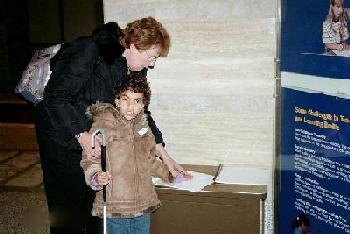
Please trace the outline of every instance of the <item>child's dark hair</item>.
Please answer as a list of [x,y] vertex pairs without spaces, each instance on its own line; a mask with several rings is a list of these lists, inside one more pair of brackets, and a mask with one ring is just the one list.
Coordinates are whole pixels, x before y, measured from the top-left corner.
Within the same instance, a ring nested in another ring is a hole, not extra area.
[[119,87],[117,87],[114,93],[116,98],[119,99],[121,94],[126,91],[129,90],[134,92],[135,93],[142,93],[143,95],[143,105],[148,106],[150,102],[151,91],[146,77],[139,72],[132,72],[129,74],[124,78],[123,78]]

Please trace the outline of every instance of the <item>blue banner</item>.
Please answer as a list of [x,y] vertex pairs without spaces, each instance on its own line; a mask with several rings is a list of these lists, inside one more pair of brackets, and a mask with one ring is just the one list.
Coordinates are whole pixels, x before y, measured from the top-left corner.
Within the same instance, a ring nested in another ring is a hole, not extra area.
[[279,228],[278,233],[314,233],[331,234],[350,233],[350,107],[350,100],[318,93],[309,93],[286,88],[282,88],[281,145],[281,181],[279,216]]

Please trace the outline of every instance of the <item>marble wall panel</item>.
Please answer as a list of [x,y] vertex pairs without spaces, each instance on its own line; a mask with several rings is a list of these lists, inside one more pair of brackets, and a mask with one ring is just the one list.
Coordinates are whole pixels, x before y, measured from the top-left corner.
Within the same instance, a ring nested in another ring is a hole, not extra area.
[[141,17],[148,16],[150,15],[162,20],[180,20],[184,21],[191,20],[197,20],[201,21],[222,19],[220,20],[228,20],[244,18],[249,20],[255,18],[275,18],[275,0],[266,0],[262,1],[258,0],[219,0],[215,1],[209,0],[157,0],[104,0],[105,21],[116,20],[119,22],[125,21],[126,22]]

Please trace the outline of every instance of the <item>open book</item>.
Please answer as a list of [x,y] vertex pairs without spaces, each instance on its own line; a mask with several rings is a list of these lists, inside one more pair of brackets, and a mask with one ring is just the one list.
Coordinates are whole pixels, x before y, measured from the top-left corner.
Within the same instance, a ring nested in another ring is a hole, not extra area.
[[211,175],[193,171],[189,171],[189,172],[193,177],[191,180],[179,182],[179,183],[174,182],[172,183],[168,183],[164,182],[159,178],[152,178],[154,185],[163,186],[174,188],[182,190],[186,190],[192,192],[197,192],[201,191],[204,187],[213,183],[213,176]]
[[249,165],[219,164],[217,171],[215,176],[210,175],[203,173],[193,171],[189,171],[193,177],[190,181],[183,181],[179,183],[174,182],[170,183],[163,182],[160,178],[152,178],[154,185],[159,186],[171,187],[172,188],[194,192],[199,192],[206,186],[212,184],[215,180],[215,183],[229,184],[252,185],[267,185],[271,183],[272,171],[265,168],[254,167]]
[[348,49],[346,50],[341,50],[343,51],[337,50],[332,50],[332,52],[334,52],[337,56],[350,57],[350,50]]
[[269,184],[270,179],[272,176],[271,171],[267,169],[249,166],[247,165],[226,165],[225,163],[219,172],[217,177],[215,181],[217,183],[231,184],[254,185],[265,185]]

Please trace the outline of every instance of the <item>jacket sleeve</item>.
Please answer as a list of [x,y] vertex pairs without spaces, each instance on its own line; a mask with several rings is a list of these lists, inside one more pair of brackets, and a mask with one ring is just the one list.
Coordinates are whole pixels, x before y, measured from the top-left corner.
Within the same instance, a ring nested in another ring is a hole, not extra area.
[[89,159],[85,153],[84,151],[82,154],[82,160],[80,161],[80,165],[83,169],[84,170],[85,180],[86,184],[90,186],[93,190],[100,190],[104,187],[100,185],[96,186],[92,184],[92,181],[94,176],[97,172],[102,171],[100,159],[96,160]]
[[78,95],[83,89],[87,82],[90,78],[95,64],[98,59],[98,50],[96,45],[93,41],[86,38],[81,38],[75,40],[64,47],[64,49],[57,54],[58,58],[55,58],[55,65],[52,69],[51,77],[45,89],[44,98],[44,102],[47,107],[50,119],[58,132],[61,141],[68,142],[74,135],[89,129],[90,122],[84,114],[85,110],[80,110],[81,107],[78,104]]
[[[151,115],[151,113],[148,109],[148,107],[147,105],[144,109],[144,113],[147,114],[148,118],[148,124],[151,129],[154,136],[155,136],[155,140],[156,144],[162,143],[163,146],[165,146],[165,144],[162,137],[162,133],[156,125],[156,124]],[[146,77],[147,77],[148,70],[149,69],[145,68],[140,71],[143,76]]]
[[162,133],[158,128],[156,125],[156,124],[151,115],[151,113],[148,109],[148,107],[145,107],[144,113],[147,114],[147,118],[149,127],[150,127],[152,132],[155,137],[155,140],[156,144],[162,143],[163,146],[166,144],[163,142]]
[[151,175],[154,177],[158,177],[162,179],[163,181],[167,182],[171,182],[173,179],[169,171],[169,169],[164,162],[160,160],[155,154],[155,147],[153,147],[150,154],[149,158],[149,162],[151,166]]

